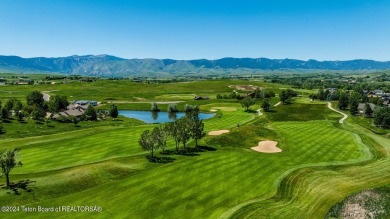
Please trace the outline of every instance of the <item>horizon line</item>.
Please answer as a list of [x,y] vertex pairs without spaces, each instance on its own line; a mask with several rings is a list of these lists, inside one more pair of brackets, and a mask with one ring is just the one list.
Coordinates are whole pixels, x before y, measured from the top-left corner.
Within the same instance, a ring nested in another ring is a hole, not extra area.
[[259,59],[280,60],[293,60],[309,62],[307,61],[329,62],[337,62],[356,61],[360,60],[365,61],[386,62],[390,62],[390,60],[378,60],[366,58],[342,59],[344,60],[336,59],[318,59],[312,58],[308,59],[290,58],[278,58],[256,57],[239,57],[227,56],[219,58],[199,58],[187,59],[165,58],[152,58],[148,57],[144,58],[124,58],[119,56],[107,54],[88,54],[82,55],[72,54],[74,55],[62,56],[34,56],[28,57],[17,55],[0,55],[0,56],[17,57],[26,59],[41,58],[60,58],[77,57],[96,56],[94,57],[103,56],[110,56],[126,60],[132,60],[136,59],[140,60],[144,59],[165,60],[187,61],[200,60],[206,60],[213,61],[230,58],[237,59]]

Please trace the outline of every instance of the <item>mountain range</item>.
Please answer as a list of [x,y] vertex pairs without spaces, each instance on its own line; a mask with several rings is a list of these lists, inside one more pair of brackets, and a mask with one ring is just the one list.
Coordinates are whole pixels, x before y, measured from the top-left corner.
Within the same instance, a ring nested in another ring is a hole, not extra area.
[[244,58],[225,58],[214,60],[201,59],[193,60],[153,59],[125,59],[109,55],[89,55],[81,56],[73,55],[75,56],[52,58],[41,57],[31,58],[24,58],[17,56],[0,56],[0,71],[4,72],[25,73],[55,73],[77,75],[84,75],[106,77],[124,77],[162,75],[170,76],[189,75],[235,73],[243,72],[250,73],[257,73],[263,71],[286,70],[286,69],[297,70],[338,70],[342,71],[371,70],[377,70],[390,69],[390,61],[383,62],[371,60],[365,60],[361,59],[345,61],[324,61],[310,60],[306,61],[293,59]]

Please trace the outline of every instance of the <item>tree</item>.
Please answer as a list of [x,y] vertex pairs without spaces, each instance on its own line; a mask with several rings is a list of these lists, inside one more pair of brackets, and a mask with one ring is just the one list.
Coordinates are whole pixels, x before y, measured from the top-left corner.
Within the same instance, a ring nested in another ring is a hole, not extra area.
[[248,96],[246,97],[245,98],[241,100],[241,103],[242,107],[246,108],[246,111],[248,111],[250,106],[254,105],[255,104],[255,100]]
[[153,102],[151,105],[151,111],[156,112],[160,111],[160,108],[159,110],[158,106],[156,102]]
[[0,123],[0,135],[4,134],[4,129],[1,122]]
[[275,92],[271,90],[266,89],[265,91],[264,89],[264,98],[268,98],[275,97]]
[[373,111],[373,110],[368,102],[367,104],[366,102],[364,109],[364,115],[367,117],[372,117]]
[[1,115],[0,115],[2,119],[2,120],[6,120],[7,119],[9,115],[9,112],[5,107],[1,109]]
[[383,128],[390,128],[390,108],[388,107],[384,107],[376,106],[374,112],[375,119],[374,121],[375,125],[376,125]]
[[178,112],[177,105],[175,104],[169,104],[167,110],[170,114],[171,113]]
[[183,148],[185,149],[186,148],[186,144],[191,137],[190,122],[189,118],[187,117],[182,117],[181,119],[177,120],[178,122],[178,133],[180,140],[183,144]]
[[31,118],[32,116],[33,120],[40,120],[46,116],[44,115],[46,115],[44,110],[43,109],[36,106],[35,106],[32,111],[31,114]]
[[86,115],[88,119],[93,121],[97,120],[97,113],[95,109],[92,105],[88,105],[87,110],[86,108],[85,115]]
[[194,138],[195,142],[195,146],[198,147],[198,140],[199,140],[205,136],[206,134],[204,131],[204,124],[202,120],[200,119],[199,118],[199,110],[194,110],[188,115],[190,124],[189,123],[190,129],[190,134],[193,140]]
[[26,98],[28,106],[29,105],[33,105],[37,106],[41,108],[43,108],[44,104],[43,94],[41,92],[37,91],[32,91],[32,92],[28,94]]
[[268,98],[266,100],[265,98],[261,106],[264,110],[265,112],[269,112],[270,110],[271,105]]
[[186,104],[184,108],[184,111],[187,113],[192,111],[194,107],[194,106],[187,104]]
[[286,90],[282,90],[280,94],[280,101],[284,103],[285,104],[290,103],[290,98]]
[[17,167],[22,166],[22,162],[21,164],[19,154],[19,149],[15,148],[16,149],[10,150],[9,149],[2,153],[0,160],[0,165],[2,173],[3,174],[5,175],[6,179],[6,186],[8,189],[10,184],[9,179],[9,174],[13,168]]
[[166,145],[167,147],[166,141],[167,143],[168,138],[170,135],[170,131],[171,131],[168,125],[164,125],[159,127],[159,134],[158,138],[159,142],[157,143],[159,143],[159,147],[162,149],[162,153],[165,153]]
[[320,88],[318,92],[318,99],[321,100],[325,100],[326,96],[325,97],[325,93],[323,89],[324,88]]
[[115,119],[116,117],[117,119],[119,112],[118,114],[118,109],[116,105],[113,104],[110,109],[110,112],[109,113],[111,117]]
[[18,113],[17,112],[17,117],[19,121],[22,121],[25,115],[26,114],[22,111]]
[[344,110],[348,107],[348,98],[345,92],[341,92],[339,96],[339,101],[338,105],[339,109]]
[[15,113],[15,116],[19,118],[19,114],[23,113],[21,111],[23,108],[23,104],[20,102],[22,101],[16,100],[14,103],[13,109]]
[[142,133],[140,138],[138,142],[142,149],[146,151],[149,151],[152,159],[154,158],[154,152],[158,149],[159,145],[157,140],[156,138],[158,135],[158,127],[155,127],[152,132],[148,130],[146,130]]
[[6,102],[5,103],[3,108],[7,110],[9,112],[13,109],[15,101],[17,100],[13,98],[11,99],[10,99]]
[[78,122],[79,124],[79,119],[75,116],[73,116],[69,119],[71,119],[75,127],[77,127]]
[[177,121],[168,124],[168,126],[170,134],[174,140],[175,142],[176,152],[180,151],[179,150],[179,147],[181,140],[179,133],[179,128],[180,128],[179,124],[179,120],[175,120]]
[[68,107],[69,103],[66,97],[67,96],[51,96],[49,101],[48,104],[49,111],[53,113],[57,113],[61,110],[65,110]]
[[356,92],[353,92],[350,96],[349,100],[349,104],[350,110],[351,115],[356,115],[358,112],[358,107],[360,98],[360,94]]
[[255,98],[264,99],[265,95],[264,90],[257,88],[256,89],[254,93],[255,93]]

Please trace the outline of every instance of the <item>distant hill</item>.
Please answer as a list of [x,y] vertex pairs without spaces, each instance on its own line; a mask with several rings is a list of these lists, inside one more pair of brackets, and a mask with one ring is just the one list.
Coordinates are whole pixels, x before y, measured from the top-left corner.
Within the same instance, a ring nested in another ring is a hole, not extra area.
[[177,75],[216,74],[238,72],[256,73],[260,70],[277,70],[294,69],[317,70],[349,70],[353,71],[358,70],[377,70],[390,69],[390,61],[382,62],[370,60],[330,61],[324,61],[310,60],[306,61],[291,59],[244,58],[225,58],[214,60],[201,59],[197,60],[150,59],[125,59],[108,55],[94,55],[76,56],[53,58],[38,57],[36,58],[24,58],[16,56],[0,56],[0,71],[22,73],[45,72],[56,73],[86,75],[106,77],[125,77],[143,75]]

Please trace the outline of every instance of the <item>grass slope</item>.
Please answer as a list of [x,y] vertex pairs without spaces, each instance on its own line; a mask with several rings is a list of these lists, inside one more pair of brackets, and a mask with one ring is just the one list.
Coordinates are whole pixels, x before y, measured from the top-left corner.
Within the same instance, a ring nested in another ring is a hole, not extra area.
[[[29,176],[31,180],[36,181],[33,193],[23,193],[24,198],[29,199],[32,194],[36,194],[37,202],[28,205],[34,206],[39,205],[43,206],[60,205],[64,203],[71,205],[101,205],[105,211],[92,216],[99,218],[104,218],[109,216],[139,218],[153,218],[157,217],[176,218],[186,214],[189,218],[216,218],[232,207],[257,197],[270,197],[277,191],[278,183],[286,173],[295,168],[330,162],[350,162],[366,158],[366,154],[362,153],[362,146],[353,135],[345,131],[334,128],[331,122],[324,121],[316,122],[284,122],[272,124],[270,128],[278,130],[274,137],[281,136],[287,136],[276,140],[281,142],[280,146],[285,152],[272,155],[260,153],[247,149],[252,146],[252,142],[241,143],[238,148],[227,145],[221,145],[214,151],[202,153],[198,156],[191,157],[175,156],[176,160],[172,163],[164,165],[156,165],[137,171],[122,178],[98,185],[91,184],[88,190],[84,183],[79,182],[85,190],[78,192],[71,192],[67,184],[62,184],[62,191],[69,191],[69,194],[47,200],[38,195],[38,191],[46,189],[40,179],[22,168],[17,171],[23,171],[25,177]],[[125,152],[120,143],[114,140],[125,136],[112,136],[110,131],[105,135],[108,140],[100,139],[94,143],[86,140],[82,145],[91,144],[88,150],[81,149],[79,153],[85,155],[87,160],[100,159],[102,155],[100,151],[115,150],[117,155]],[[25,161],[38,165],[54,156],[65,157],[60,150],[58,154],[51,154],[41,160],[36,153],[27,147],[23,149],[25,157],[34,156],[35,161],[31,160]],[[272,130],[250,133],[248,128],[244,126],[234,130],[249,138],[262,138],[262,133],[273,133]],[[317,129],[321,132],[338,137],[327,139],[328,144],[318,144],[317,135],[312,131]],[[131,169],[125,167],[127,159],[111,168],[125,168],[125,172]],[[95,175],[89,166],[94,164],[85,165],[86,176]],[[46,148],[50,148],[51,142],[47,142],[36,147],[43,151]],[[80,145],[71,144],[67,144],[68,150],[80,150]],[[339,137],[345,145],[344,149],[336,148],[332,146],[339,143]],[[54,169],[53,165],[39,167],[40,171],[46,171]],[[126,144],[128,154],[139,146]],[[75,158],[67,158],[69,164],[78,165]],[[54,161],[59,166],[69,167],[59,159]],[[86,217],[91,213],[78,213],[71,216]],[[82,178],[74,178],[75,181],[67,182],[73,186]],[[66,217],[66,216],[53,213],[47,216]],[[46,175],[46,181],[51,182],[50,175]],[[96,133],[91,136],[98,137],[100,133]],[[101,175],[106,174],[103,167]],[[102,181],[108,180],[104,176]],[[19,201],[17,196],[14,202]],[[31,214],[32,217],[40,214]],[[301,129],[296,129],[297,124]],[[31,167],[26,170],[36,169]],[[300,143],[305,140],[305,144]],[[90,151],[94,152],[91,156]]]
[[[166,164],[156,164],[147,162],[144,157],[148,153],[141,151],[136,141],[144,129],[151,129],[154,125],[145,125],[130,127],[106,126],[28,138],[0,140],[0,149],[20,147],[25,166],[11,172],[11,181],[31,180],[28,186],[29,192],[20,190],[20,195],[8,194],[5,189],[0,189],[0,205],[23,205],[32,207],[41,206],[47,207],[67,205],[97,205],[102,207],[103,211],[99,213],[80,212],[66,213],[28,213],[28,217],[37,218],[43,217],[76,218],[92,217],[97,218],[182,218],[272,218],[323,218],[331,207],[348,195],[366,188],[377,187],[390,184],[390,140],[377,135],[362,127],[354,124],[338,124],[337,120],[340,116],[326,108],[326,104],[306,104],[302,102],[274,107],[275,112],[266,113],[260,118],[256,113],[244,112],[238,103],[223,102],[203,101],[200,110],[207,111],[219,106],[216,117],[205,121],[205,131],[224,129],[231,129],[230,133],[219,136],[208,136],[200,142],[217,150],[196,153],[195,156],[167,155],[175,160]],[[264,154],[248,149],[264,139],[276,140],[283,152],[276,154]],[[211,82],[200,82],[195,86],[214,85],[213,88],[204,88],[203,92],[214,92],[225,87],[227,82],[216,81],[215,84]],[[168,90],[153,90],[143,97],[147,98],[169,94],[173,88],[163,87]],[[25,217],[27,213],[17,212],[15,213],[0,213],[3,218]],[[178,85],[176,93],[185,94],[188,86],[194,85]],[[87,93],[93,90],[86,86]],[[112,92],[117,88],[113,88],[107,92]],[[256,110],[258,105],[250,109]],[[236,107],[237,111],[229,110]]]

